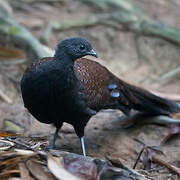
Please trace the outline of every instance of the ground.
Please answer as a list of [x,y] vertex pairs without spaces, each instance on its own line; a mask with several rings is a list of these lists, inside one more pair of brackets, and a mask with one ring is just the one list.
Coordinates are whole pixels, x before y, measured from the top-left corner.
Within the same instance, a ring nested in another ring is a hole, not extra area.
[[[180,56],[179,46],[157,37],[149,37],[141,35],[136,36],[133,32],[120,31],[111,27],[100,25],[91,27],[71,29],[64,31],[58,31],[52,32],[47,45],[54,49],[58,41],[70,36],[83,36],[91,41],[94,48],[99,55],[98,61],[104,65],[120,78],[127,81],[150,90],[171,94],[180,94],[180,76],[178,75],[168,80],[160,81],[160,77],[169,71],[174,69],[180,65],[179,55]],[[148,146],[158,146],[164,154],[164,155],[153,152],[159,158],[175,165],[180,168],[180,141],[178,137],[164,145],[160,145],[163,139],[168,133],[171,127],[148,124],[139,125],[124,129],[121,125],[122,119],[122,113],[114,110],[100,112],[90,120],[85,130],[85,137],[87,152],[88,156],[104,158],[108,156],[111,159],[117,159],[132,168],[135,163],[139,153],[143,147],[142,143],[137,142],[134,138],[138,139]],[[18,84],[26,65],[24,64],[15,64],[10,61],[4,59],[0,61],[0,89],[13,101],[12,105],[0,99],[0,119],[1,129],[6,130],[15,130],[19,132],[26,132],[27,136],[37,135],[44,136],[48,134],[47,140],[54,131],[52,126],[42,124],[33,119],[24,108],[21,97]],[[51,3],[40,1],[29,3],[22,1],[21,5],[9,1],[12,8],[15,19],[22,25],[26,27],[39,39],[44,29],[50,21],[57,22],[66,19],[75,19],[100,12],[100,10],[88,4],[78,1],[69,0],[65,1]],[[135,3],[138,8],[142,9],[146,15],[155,20],[180,29],[180,23],[179,19],[180,13],[179,9],[180,3],[176,0],[163,0],[159,1],[153,0],[149,1],[145,0],[136,0]],[[65,124],[59,134],[60,138],[56,141],[57,149],[60,149],[80,154],[81,152],[79,140],[75,134],[71,126]],[[155,163],[152,167],[160,170],[149,171],[150,175],[156,179],[178,179],[177,175],[171,173],[166,169]],[[143,170],[142,162],[138,162],[136,170]]]

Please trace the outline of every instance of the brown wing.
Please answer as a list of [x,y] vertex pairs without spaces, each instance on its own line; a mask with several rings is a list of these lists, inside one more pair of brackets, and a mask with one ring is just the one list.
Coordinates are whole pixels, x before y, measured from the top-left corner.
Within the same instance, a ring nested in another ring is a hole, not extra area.
[[123,84],[121,84],[119,79],[105,68],[105,67],[98,63],[94,61],[85,58],[81,58],[76,60],[74,66],[75,71],[79,80],[81,83],[83,87],[83,92],[87,98],[87,102],[90,108],[97,110],[99,110],[105,108],[115,108],[116,105],[117,107],[117,102],[114,100],[116,99],[111,96],[111,92],[109,88],[108,88],[110,84],[116,84],[117,86],[117,90],[119,91],[120,97],[117,98],[118,102],[118,104],[120,103],[121,104],[128,105],[128,101],[124,95],[123,92],[123,88],[124,90]]
[[[180,112],[180,107],[175,103],[169,100],[158,97],[149,92],[145,90],[129,84],[121,80],[114,75],[103,66],[96,62],[85,58],[81,58],[76,60],[74,64],[74,69],[82,88],[82,92],[87,99],[88,106],[92,109],[99,111],[99,110],[107,108],[116,108],[122,110],[126,114],[128,114],[129,110],[134,109],[142,111],[153,114],[164,114],[168,115],[175,112]],[[26,72],[32,72],[36,67],[44,62],[49,61],[53,59],[52,57],[45,57],[31,64],[26,70]]]
[[[129,105],[129,102],[128,97],[132,99],[134,98],[128,90],[125,82],[119,79],[114,75],[106,68],[100,64],[94,61],[84,58],[80,58],[75,61],[74,66],[75,71],[78,78],[82,87],[82,92],[85,96],[87,98],[87,102],[89,107],[95,110],[99,110],[105,108],[120,108],[120,106],[125,106]],[[37,66],[47,61],[51,61],[54,57],[45,57],[41,59],[32,63],[32,64],[27,67],[26,72],[32,72],[36,67]],[[111,92],[111,90],[107,87],[112,84],[116,84],[117,86],[116,90],[117,90],[121,96],[116,98],[116,100],[112,97]],[[117,103],[118,100],[118,105]]]

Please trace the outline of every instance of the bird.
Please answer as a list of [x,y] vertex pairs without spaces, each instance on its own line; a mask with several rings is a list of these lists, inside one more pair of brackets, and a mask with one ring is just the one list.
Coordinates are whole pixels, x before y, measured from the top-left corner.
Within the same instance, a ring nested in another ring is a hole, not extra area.
[[87,124],[91,117],[93,116],[102,109],[118,109],[128,116],[132,109],[152,115],[164,115],[169,116],[173,113],[180,112],[180,108],[176,102],[157,96],[142,88],[130,84],[122,80],[111,72],[104,66],[98,62],[90,59],[84,56],[90,55],[99,58],[89,41],[82,37],[73,37],[60,41],[58,43],[53,57],[45,57],[39,60],[35,61],[26,68],[21,80],[21,90],[25,108],[40,122],[48,124],[53,124],[56,128],[53,138],[48,145],[51,150],[55,147],[55,142],[59,132],[64,122],[71,124],[80,140],[83,155],[86,156],[86,153],[84,141],[84,131]]

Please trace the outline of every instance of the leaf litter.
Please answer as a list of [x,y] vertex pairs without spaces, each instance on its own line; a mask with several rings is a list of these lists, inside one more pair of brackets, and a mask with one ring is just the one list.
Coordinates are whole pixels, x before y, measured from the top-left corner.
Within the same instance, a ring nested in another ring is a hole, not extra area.
[[[1,80],[0,87],[0,114],[1,122],[12,122],[10,123],[5,123],[3,129],[9,131],[0,133],[0,179],[28,179],[32,180],[41,179],[93,179],[153,179],[157,179],[158,175],[165,177],[174,179],[178,179],[179,172],[179,168],[177,164],[171,163],[179,157],[178,150],[179,141],[175,141],[171,148],[167,143],[172,143],[172,137],[179,134],[179,126],[175,126],[170,130],[166,127],[162,127],[151,125],[142,125],[123,130],[117,114],[113,116],[112,113],[101,113],[91,121],[87,128],[87,140],[92,141],[87,148],[90,156],[99,158],[85,158],[76,154],[66,152],[62,152],[61,145],[65,145],[65,151],[69,148],[74,152],[80,153],[79,145],[77,139],[74,134],[72,129],[67,126],[63,127],[62,132],[62,136],[66,133],[65,138],[60,140],[59,147],[60,151],[46,151],[45,148],[48,143],[49,137],[45,136],[48,133],[45,130],[45,135],[40,137],[36,134],[33,138],[31,132],[29,137],[25,137],[21,134],[11,133],[15,126],[12,126],[13,123],[26,132],[31,124],[31,120],[25,115],[24,110],[20,101],[18,89],[10,86],[19,83],[19,78],[27,65],[21,64],[24,62],[25,54],[17,48],[10,47],[5,49],[1,48],[0,53],[1,58],[0,75]],[[30,28],[36,33],[34,24],[40,23],[39,30],[44,23],[35,13],[38,11],[31,6],[31,14],[27,16],[35,20],[30,22],[26,20],[23,15],[27,15],[20,11],[15,10],[16,17],[23,21],[26,26],[30,24]],[[122,52],[119,48],[117,52],[120,52],[118,61],[111,63],[118,67],[118,64],[129,71],[131,67],[127,66],[120,60],[123,53],[128,54],[124,48]],[[179,101],[179,94],[162,93],[155,92],[162,96]],[[160,122],[165,121],[160,125],[168,124],[173,118],[158,117],[154,120]],[[102,36],[98,38],[103,40],[103,47],[99,46],[103,51],[103,48],[108,47],[108,54],[114,55],[114,51],[110,52],[109,45]],[[98,37],[93,36],[95,30],[86,30],[89,37],[93,39]],[[61,38],[72,35],[72,31],[68,31],[63,34],[61,32]],[[134,117],[135,121],[131,121],[132,124],[140,121],[146,118],[142,117]],[[56,44],[56,40],[59,35],[52,34],[54,40],[50,39],[51,43]],[[125,78],[130,78],[134,77],[134,69],[131,73],[127,73]],[[145,144],[140,144],[132,139],[135,137],[141,140]],[[108,36],[112,33],[120,33],[109,30],[104,32]],[[137,79],[143,80],[141,74],[137,72]],[[175,124],[180,118],[179,114],[172,117],[176,119]],[[93,149],[91,144],[98,144],[100,147]],[[122,33],[122,40],[124,41],[127,37]],[[119,66],[116,71],[118,75],[122,75],[119,71]],[[135,170],[130,168],[136,163]],[[164,153],[157,153],[156,148]],[[42,129],[38,125],[36,130]],[[169,85],[170,91],[172,90],[171,84]],[[131,46],[128,45],[128,53]],[[121,48],[118,43],[116,47]],[[150,71],[149,77],[153,73]],[[103,52],[108,58],[107,53]],[[57,16],[55,17],[61,17],[61,14]],[[1,52],[7,52],[3,55]],[[166,89],[162,86],[160,89]],[[150,118],[150,124],[153,118]],[[55,9],[52,5],[51,9]],[[103,35],[103,29],[99,27],[102,31]],[[130,59],[134,59],[130,55]],[[162,140],[163,144],[160,143]]]

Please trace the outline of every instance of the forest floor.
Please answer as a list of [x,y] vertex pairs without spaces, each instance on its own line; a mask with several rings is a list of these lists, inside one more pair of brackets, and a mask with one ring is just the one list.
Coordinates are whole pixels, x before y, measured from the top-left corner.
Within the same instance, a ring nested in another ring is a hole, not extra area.
[[[54,49],[58,41],[73,36],[82,36],[90,40],[94,48],[100,57],[97,61],[104,65],[120,78],[129,82],[153,91],[161,93],[170,98],[175,94],[180,94],[180,76],[176,76],[172,78],[161,81],[160,77],[164,74],[180,65],[180,47],[172,43],[157,37],[150,37],[139,35],[138,36],[131,32],[121,31],[112,27],[101,25],[91,26],[93,27],[74,28],[63,31],[53,31],[47,43],[48,46]],[[144,151],[136,167],[137,172],[147,173],[151,177],[155,179],[178,179],[178,176],[157,162],[152,160],[152,157],[159,159],[180,168],[180,139],[178,136],[163,144],[162,141],[169,133],[171,126],[166,126],[151,124],[140,124],[127,128],[122,128],[122,113],[115,110],[109,110],[100,112],[90,120],[85,130],[85,138],[87,153],[90,157],[114,159],[132,168],[137,160],[139,153],[144,147]],[[30,116],[23,106],[18,83],[26,66],[26,63],[15,63],[11,60],[0,58],[0,89],[12,100],[11,104],[0,99],[0,128],[4,131],[8,131],[22,133],[26,132],[25,135],[30,137],[35,136],[45,137],[45,142],[47,143],[55,129],[49,125],[39,123]],[[99,9],[81,1],[68,0],[68,1],[51,2],[35,1],[27,2],[22,0],[21,4],[10,1],[8,1],[13,10],[13,14],[17,22],[29,29],[38,40],[49,22],[59,22],[66,19],[71,20],[98,13]],[[180,4],[178,0],[163,0],[159,1],[153,0],[149,1],[145,0],[134,0],[135,4],[148,16],[155,20],[180,29],[180,10],[179,12]],[[65,123],[56,142],[56,149],[81,154],[81,150],[79,140],[71,126]],[[3,40],[2,45],[8,47],[12,46]],[[16,41],[13,46],[18,47]],[[27,58],[28,63],[32,60]],[[156,147],[155,150],[150,147]],[[4,38],[0,35],[1,40]]]

